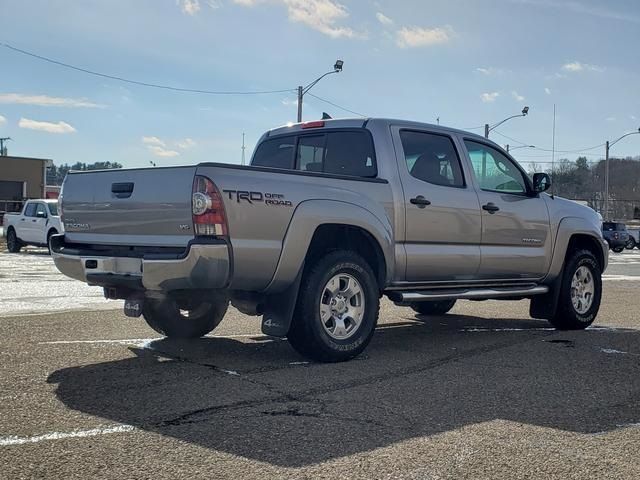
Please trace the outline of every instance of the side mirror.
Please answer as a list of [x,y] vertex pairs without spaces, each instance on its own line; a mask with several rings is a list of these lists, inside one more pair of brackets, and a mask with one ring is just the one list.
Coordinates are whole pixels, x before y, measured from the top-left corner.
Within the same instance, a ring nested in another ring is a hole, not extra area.
[[41,211],[37,211],[39,212],[36,212],[36,217],[39,218],[47,218],[47,216],[46,212]]
[[533,176],[533,191],[536,193],[541,193],[547,191],[551,186],[551,179],[549,175],[545,173],[535,173]]

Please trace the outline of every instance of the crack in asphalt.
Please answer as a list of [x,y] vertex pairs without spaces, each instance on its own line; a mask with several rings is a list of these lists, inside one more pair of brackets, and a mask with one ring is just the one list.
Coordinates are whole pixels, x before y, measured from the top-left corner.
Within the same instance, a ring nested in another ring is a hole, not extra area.
[[[276,395],[276,397],[247,400],[209,407],[186,412],[174,418],[154,423],[148,426],[157,428],[207,422],[214,416],[220,412],[255,407],[262,405],[285,403],[298,403],[310,405],[319,405],[321,409],[326,407],[326,400],[317,399],[317,396],[348,389],[373,384],[428,371],[450,363],[459,362],[480,355],[497,351],[536,340],[541,336],[551,336],[557,332],[541,334],[516,342],[512,340],[484,346],[453,354],[419,365],[401,368],[377,375],[323,387],[315,387],[297,392],[293,394],[282,391],[274,385],[241,375],[235,376],[240,381],[264,388],[268,392]],[[229,375],[227,370],[212,364],[157,350],[151,350],[172,360],[190,363],[208,368],[220,374]],[[342,420],[362,423],[362,420],[348,417],[334,417]],[[286,409],[274,415],[296,415],[295,410],[293,414]],[[301,414],[299,416],[313,417],[313,415]],[[262,414],[273,415],[274,413],[263,412]],[[366,424],[373,423],[367,419]],[[329,417],[332,415],[323,415]]]

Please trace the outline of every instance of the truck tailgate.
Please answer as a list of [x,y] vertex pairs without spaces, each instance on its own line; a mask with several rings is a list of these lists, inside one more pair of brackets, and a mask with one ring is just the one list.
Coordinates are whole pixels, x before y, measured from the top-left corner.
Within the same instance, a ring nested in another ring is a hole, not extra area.
[[114,245],[143,246],[185,246],[193,238],[192,209],[191,204],[192,188],[196,167],[149,168],[126,170],[108,170],[70,173],[64,182],[61,200],[65,237],[69,242]]

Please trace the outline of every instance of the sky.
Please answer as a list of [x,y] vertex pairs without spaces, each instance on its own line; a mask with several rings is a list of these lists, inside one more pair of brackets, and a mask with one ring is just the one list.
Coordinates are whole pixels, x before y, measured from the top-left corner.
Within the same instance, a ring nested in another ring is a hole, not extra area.
[[[526,104],[530,115],[513,119],[491,132],[491,138],[502,145],[536,145],[511,151],[521,163],[535,162],[547,169],[551,156],[554,103],[556,107],[556,150],[556,158],[576,158],[582,150],[592,162],[605,155],[603,146],[588,150],[640,127],[640,3],[636,0],[251,0],[19,0],[0,0],[0,136],[13,138],[7,145],[10,155],[50,158],[56,163],[117,161],[127,167],[181,165],[208,161],[240,163],[243,131],[246,137],[247,160],[263,131],[296,120],[295,88],[331,70],[337,58],[344,60],[344,71],[324,78],[309,92],[336,105],[331,105],[307,94],[304,101],[304,120],[319,119],[324,111],[335,118],[355,116],[341,107],[365,116],[400,118],[463,128],[482,134],[482,126],[519,113]],[[4,44],[77,67],[141,82],[187,89],[250,92],[287,90],[279,93],[240,95],[197,94],[142,86],[79,72],[16,52]],[[640,155],[639,135],[626,138],[610,150],[613,156]]]

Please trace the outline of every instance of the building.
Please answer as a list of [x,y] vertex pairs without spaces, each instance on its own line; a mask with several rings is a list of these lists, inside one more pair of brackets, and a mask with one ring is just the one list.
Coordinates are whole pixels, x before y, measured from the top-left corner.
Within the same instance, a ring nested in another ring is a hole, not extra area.
[[47,194],[46,189],[46,169],[52,164],[52,160],[24,157],[4,156],[0,156],[0,215],[4,212],[19,209],[23,200],[33,198],[45,198]]

